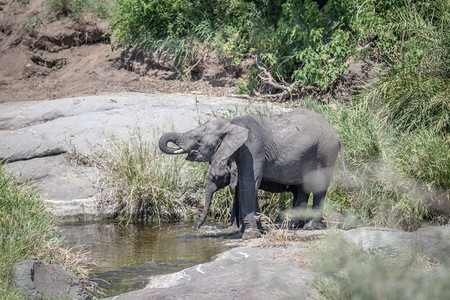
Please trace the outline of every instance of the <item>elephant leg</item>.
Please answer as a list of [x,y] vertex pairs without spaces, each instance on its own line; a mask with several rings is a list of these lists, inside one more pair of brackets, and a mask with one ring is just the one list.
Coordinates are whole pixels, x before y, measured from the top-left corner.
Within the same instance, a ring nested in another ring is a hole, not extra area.
[[261,179],[261,175],[259,178],[255,176],[255,170],[253,164],[253,159],[251,153],[246,149],[238,161],[238,177],[239,187],[238,191],[239,203],[239,208],[242,218],[242,224],[241,231],[243,231],[242,239],[250,239],[262,236],[258,228],[256,218],[256,212],[258,211],[257,194],[257,189]]
[[293,195],[293,204],[294,214],[292,222],[290,225],[291,228],[298,228],[303,226],[306,222],[305,217],[301,215],[302,210],[306,208],[310,194],[305,191],[302,185],[298,185],[292,187],[291,191]]
[[232,209],[231,216],[231,227],[235,229],[238,229],[242,222],[242,221],[240,218],[239,205],[238,190],[238,186],[237,184],[236,190],[234,196]]
[[325,228],[325,224],[322,223],[323,215],[322,203],[324,199],[327,192],[327,190],[319,192],[313,194],[313,217],[308,223],[303,226],[303,229],[310,230],[326,229]]

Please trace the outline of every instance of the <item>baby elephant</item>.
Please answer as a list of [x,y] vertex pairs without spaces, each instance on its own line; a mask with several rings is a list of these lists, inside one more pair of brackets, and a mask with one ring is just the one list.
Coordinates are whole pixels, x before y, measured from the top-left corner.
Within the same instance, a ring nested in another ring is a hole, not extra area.
[[[196,228],[198,230],[204,222],[209,211],[214,193],[221,189],[222,189],[231,184],[232,188],[235,189],[238,184],[238,174],[237,167],[235,162],[228,162],[227,166],[220,176],[213,176],[209,170],[207,176],[205,205],[203,211],[198,221]],[[275,193],[292,192],[294,201],[294,207],[298,207],[301,203],[296,203],[298,196],[298,186],[292,185],[285,185],[270,181],[263,178],[259,187],[259,189],[269,192]],[[242,218],[239,212],[239,204],[238,193],[235,193],[231,216],[232,226],[238,228],[242,223]]]

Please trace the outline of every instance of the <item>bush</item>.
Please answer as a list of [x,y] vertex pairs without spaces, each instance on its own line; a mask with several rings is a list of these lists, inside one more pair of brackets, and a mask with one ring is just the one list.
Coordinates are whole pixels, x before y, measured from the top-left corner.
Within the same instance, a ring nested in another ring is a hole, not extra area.
[[[201,49],[212,45],[216,51],[233,55],[246,52],[248,48],[249,35],[257,26],[261,14],[255,2],[239,0],[203,1],[184,1],[125,0],[117,3],[111,18],[111,27],[119,44],[123,46],[140,46],[149,51],[176,55],[172,62],[176,69],[185,69],[198,61],[191,57]],[[185,47],[190,50],[184,51]]]
[[317,2],[309,0],[287,0],[282,5],[282,12],[277,24],[257,37],[256,50],[267,67],[276,79],[280,76],[287,82],[297,82],[302,86],[316,86],[320,91],[327,90],[330,86],[347,68],[346,61],[350,53],[350,37],[349,32],[345,31],[345,23],[340,18],[339,14],[346,12],[340,1],[329,1],[321,9]]

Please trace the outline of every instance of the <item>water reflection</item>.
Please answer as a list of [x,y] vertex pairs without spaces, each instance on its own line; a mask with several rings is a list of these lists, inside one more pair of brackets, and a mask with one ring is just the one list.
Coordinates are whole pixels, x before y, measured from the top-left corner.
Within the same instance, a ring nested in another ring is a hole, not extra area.
[[[115,223],[94,223],[90,224],[78,224],[66,225],[59,227],[66,232],[66,240],[70,246],[78,244],[85,246],[90,253],[90,257],[95,264],[93,270],[101,286],[107,289],[108,296],[144,287],[149,276],[173,272],[201,263],[210,261],[213,256],[225,250],[223,237],[206,237],[195,234],[192,224],[163,224],[159,227],[154,225],[138,224],[131,224],[127,225]],[[110,284],[101,283],[104,281]]]

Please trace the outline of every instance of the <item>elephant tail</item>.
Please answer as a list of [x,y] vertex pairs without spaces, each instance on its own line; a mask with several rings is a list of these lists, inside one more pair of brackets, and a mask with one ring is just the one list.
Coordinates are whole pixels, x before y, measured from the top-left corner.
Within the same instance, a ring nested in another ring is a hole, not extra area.
[[344,171],[344,175],[347,183],[348,189],[351,189],[352,187],[351,182],[349,177],[349,173],[345,165],[345,158],[344,149],[341,141],[339,141],[340,146],[339,153],[340,151],[341,163]]

